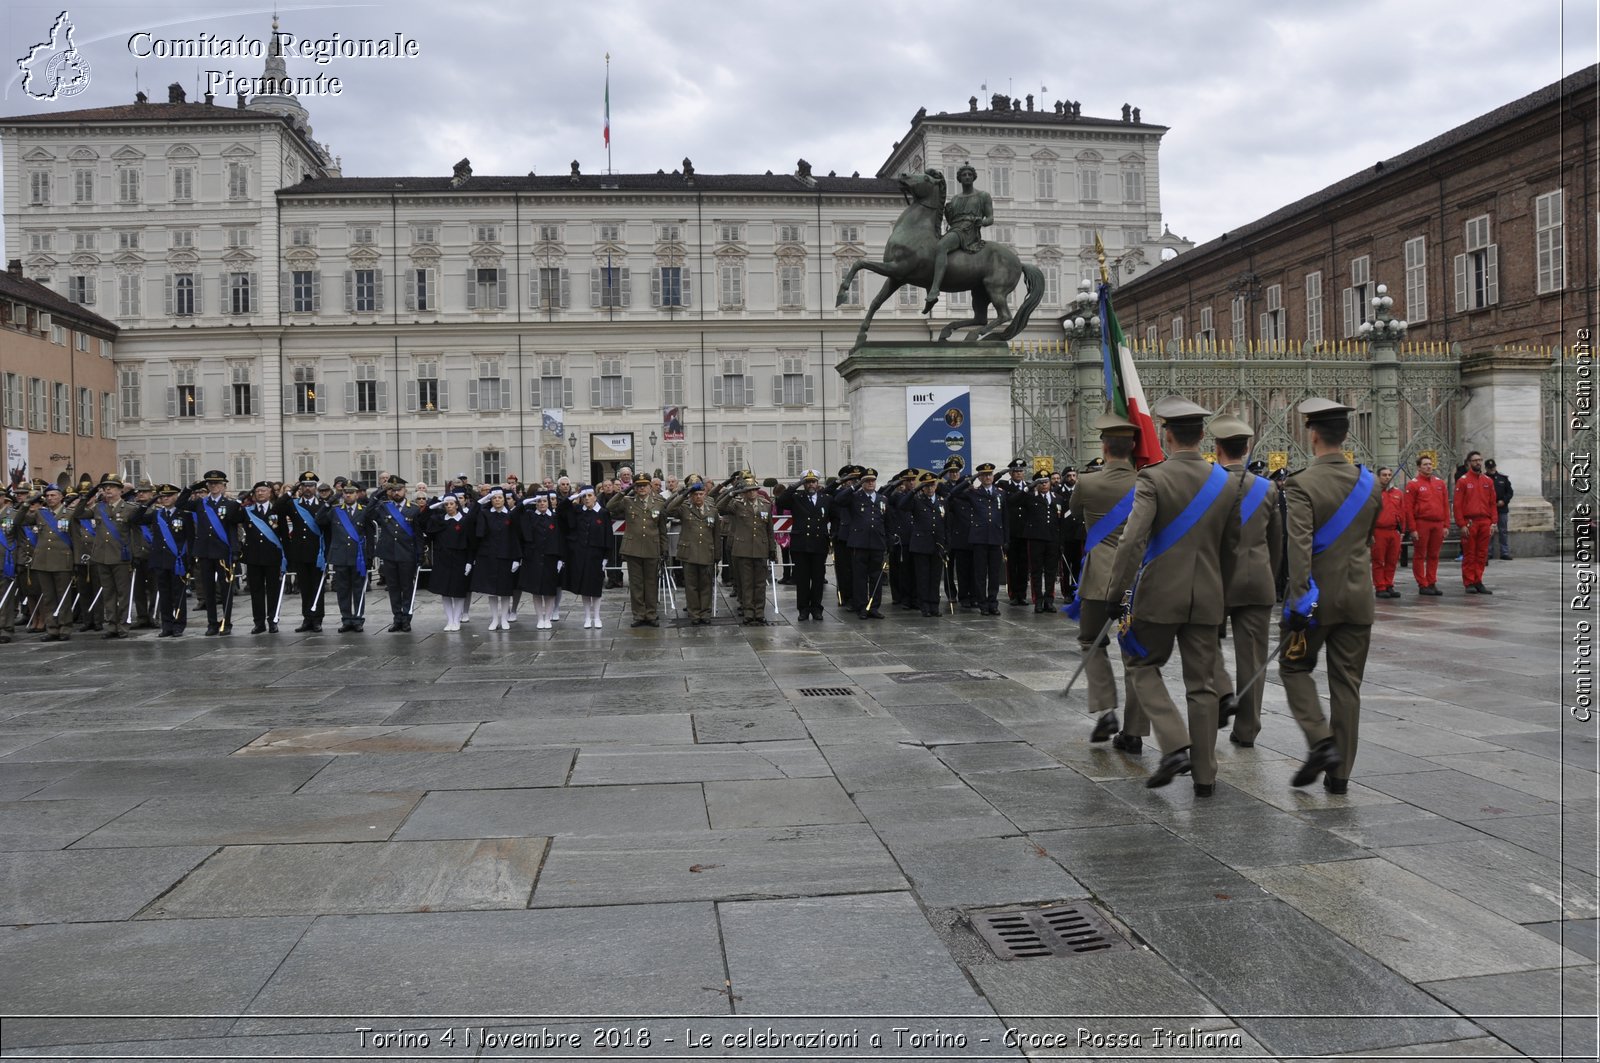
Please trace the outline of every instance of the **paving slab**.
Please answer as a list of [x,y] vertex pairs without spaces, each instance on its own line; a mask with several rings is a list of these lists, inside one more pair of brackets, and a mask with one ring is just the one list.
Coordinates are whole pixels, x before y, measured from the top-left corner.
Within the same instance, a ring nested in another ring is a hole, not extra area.
[[976,775],[967,780],[968,784],[1023,831],[1049,830],[1073,826],[1147,822],[1147,817],[1074,769],[1055,767],[1047,770],[1024,771]]
[[1131,927],[1193,984],[1275,1055],[1313,1055],[1358,1052],[1391,1046],[1460,1039],[1480,1035],[1482,1031],[1323,927],[1279,900],[1267,900],[1246,904],[1205,905],[1127,913]]
[[479,752],[470,747],[464,752],[367,754],[334,758],[299,790],[301,794],[406,790],[427,790],[503,789],[562,786],[567,779],[576,751],[572,749],[546,748],[519,751]]
[[835,779],[828,777],[751,781],[710,781],[703,785],[711,827],[718,830],[745,827],[760,827],[863,822],[863,816]]
[[167,759],[186,756],[225,756],[254,740],[261,732],[257,728],[233,729],[83,731],[59,734],[9,754],[2,763],[54,761],[92,761],[116,759]]
[[1528,924],[1527,928],[1585,957],[1592,963],[1600,958],[1600,919],[1587,918]]
[[451,752],[461,749],[477,726],[470,723],[450,723],[397,727],[381,726],[285,727],[269,731],[236,752],[235,756],[277,756],[316,753],[344,756],[366,753]]
[[1306,820],[1346,840],[1369,849],[1474,840],[1483,836],[1479,829],[1402,802],[1384,804],[1305,809],[1302,814]]
[[65,848],[138,805],[142,799],[131,797],[43,801],[13,801],[0,803],[0,851],[52,850]]
[[943,745],[935,747],[935,754],[954,771],[963,776],[1000,772],[1021,772],[1059,767],[1058,762],[1025,742],[984,742],[980,743]]
[[1420,987],[1516,1050],[1534,1057],[1570,1059],[1597,1059],[1595,996],[1596,972],[1593,967],[1459,978],[1425,983]]
[[875,790],[938,786],[955,782],[956,776],[931,751],[919,745],[880,742],[847,744],[821,747],[829,765],[847,791],[853,794]]
[[517,838],[513,839],[248,846],[230,846],[222,849],[141,914],[143,918],[178,919],[233,917],[246,913],[278,916],[526,908],[548,838]]
[[1574,768],[1585,771],[1594,771],[1596,764],[1600,762],[1600,741],[1596,737],[1592,727],[1572,723],[1559,730],[1528,731],[1509,728],[1507,733],[1485,736],[1484,741],[1506,748],[1529,752],[1551,760],[1559,760]]
[[875,830],[891,844],[938,840],[955,837],[995,837],[1018,834],[1019,830],[978,794],[961,783],[936,787],[876,790],[855,795],[855,804]]
[[97,851],[13,852],[0,854],[0,925],[112,921],[130,918],[214,852],[211,846],[189,846]]
[[1364,850],[1330,833],[1310,826],[1304,820],[1267,805],[1222,783],[1212,798],[1195,799],[1191,790],[1178,783],[1155,791],[1133,782],[1108,783],[1106,788],[1224,864],[1235,867],[1324,862],[1365,856]]
[[678,748],[618,745],[580,748],[571,779],[573,786],[802,777],[817,777],[829,774],[825,763],[810,741],[802,743],[768,742],[764,743],[686,746]]
[[805,725],[791,708],[753,708],[741,711],[693,712],[695,738],[698,742],[710,744],[728,742],[758,742],[808,739],[809,735]]
[[541,788],[511,790],[443,791],[427,794],[394,837],[403,840],[622,834],[659,830],[694,830],[708,827],[703,792],[698,784],[667,784],[663,785]]
[[287,756],[243,764],[221,756],[85,762],[77,771],[33,794],[33,799],[82,798],[124,796],[237,795],[293,792],[329,763],[329,756]]
[[420,792],[372,793],[373,794],[211,796],[202,801],[187,797],[151,798],[126,814],[75,842],[74,849],[135,847],[192,844],[218,845],[385,840],[400,824],[419,800]]
[[530,905],[541,908],[602,904],[629,904],[879,892],[906,889],[906,882],[888,851],[869,828],[858,825],[830,825],[621,835],[605,838],[559,837],[554,840]]
[[1114,827],[1100,827],[1032,833],[1029,839],[1083,883],[1102,902],[1116,911],[1233,903],[1264,899],[1267,895],[1251,881],[1160,826],[1146,823]]
[[694,737],[691,714],[682,711],[646,716],[618,715],[569,719],[495,720],[483,724],[474,734],[469,748],[476,750],[509,749],[529,749],[544,746],[589,746],[607,744],[694,744]]
[[[311,924],[311,919],[252,918],[162,922],[73,923],[12,928],[0,935],[0,1000],[5,1000],[6,1022],[0,1026],[0,1047],[8,1051],[22,1047],[87,1041],[224,1034],[265,984]],[[106,1015],[133,1016],[215,1015],[219,1018],[87,1018]]]
[[966,838],[942,841],[892,844],[894,854],[921,902],[929,907],[986,906],[1086,897],[1089,892],[1046,853],[1042,847],[1023,837],[1001,838]]
[[1599,864],[1594,815],[1563,813],[1489,820],[1476,820],[1471,825],[1481,832],[1509,841],[1522,848],[1560,860],[1568,867],[1591,873]]
[[1291,867],[1254,868],[1244,872],[1255,882],[1413,982],[1481,974],[1496,974],[1589,962],[1505,917],[1494,914],[1384,859],[1367,859]]
[[368,701],[364,696],[359,705],[346,702],[303,704],[296,697],[294,704],[256,705],[224,705],[194,717],[179,725],[182,729],[239,728],[256,728],[261,731],[285,727],[375,726],[384,723],[403,705],[403,701]]
[[[996,742],[1014,742],[1017,736],[985,713],[982,708],[969,704],[914,704],[896,704],[890,711],[918,740],[930,746],[954,744]],[[923,700],[931,700],[940,696],[942,689],[928,691]]]
[[[1378,855],[1519,924],[1567,918],[1588,918],[1598,915],[1595,876],[1570,868],[1563,869],[1558,860],[1530,852],[1505,840],[1483,838],[1444,845],[1405,846],[1378,850]],[[1541,966],[1558,966],[1554,961]]]

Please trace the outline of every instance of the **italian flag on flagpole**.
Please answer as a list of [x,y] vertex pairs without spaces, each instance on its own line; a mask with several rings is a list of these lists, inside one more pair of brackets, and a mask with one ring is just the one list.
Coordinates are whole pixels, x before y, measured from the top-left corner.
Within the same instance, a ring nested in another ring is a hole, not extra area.
[[1109,407],[1135,425],[1137,430],[1133,463],[1137,468],[1163,461],[1165,457],[1129,347],[1113,311],[1109,284],[1102,280],[1098,289],[1098,309],[1101,325],[1102,350],[1105,379],[1105,391]]
[[609,53],[606,57],[606,72],[604,102],[604,122],[603,135],[604,145],[608,150],[610,146],[609,90]]

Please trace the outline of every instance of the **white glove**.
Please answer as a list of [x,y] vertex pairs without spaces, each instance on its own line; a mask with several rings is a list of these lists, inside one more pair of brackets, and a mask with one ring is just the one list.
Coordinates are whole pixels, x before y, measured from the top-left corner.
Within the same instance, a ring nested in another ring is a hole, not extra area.
[[514,573],[520,569],[521,565],[521,561],[513,561],[511,565],[511,571]]
[[465,565],[464,574],[470,574],[473,566],[470,562]]
[[432,503],[427,507],[431,510],[435,510],[444,508],[444,502],[442,500]]
[[538,499],[530,497],[522,500],[521,504],[525,506],[533,506]]
[[564,560],[558,560],[556,570],[558,573],[562,571],[564,567]]

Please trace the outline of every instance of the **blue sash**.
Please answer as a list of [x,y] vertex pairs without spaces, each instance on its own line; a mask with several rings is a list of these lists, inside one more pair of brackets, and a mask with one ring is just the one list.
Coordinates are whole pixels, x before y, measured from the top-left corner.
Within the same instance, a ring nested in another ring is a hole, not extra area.
[[1125,522],[1131,513],[1137,488],[1131,488],[1121,499],[1089,529],[1083,552],[1073,599],[1060,610],[1073,620],[1079,619],[1081,614],[1081,581],[1094,548]]
[[[70,533],[62,530],[59,525],[60,517],[45,507],[39,511],[42,516],[36,515],[36,522],[52,531],[60,540],[70,553],[72,549]],[[32,544],[37,546],[36,538]]]
[[174,558],[174,575],[180,579],[185,575],[186,567],[184,563],[182,550],[176,542],[166,514],[157,511],[157,525],[162,535],[164,544]]
[[362,537],[357,531],[347,510],[341,507],[335,507],[334,512],[346,533],[355,545],[357,560],[356,566],[359,573],[364,575],[367,569]]
[[0,554],[3,554],[3,564],[0,564],[0,576],[10,579],[15,577],[15,569],[13,557],[14,553],[14,547],[2,529],[0,529]]
[[121,557],[124,562],[130,560],[130,552],[126,543],[116,528],[115,523],[103,503],[97,505],[96,510],[100,515],[102,522],[121,551]]
[[153,534],[148,526],[141,526],[139,529],[147,545],[153,545]]
[[23,526],[21,528],[24,538],[26,538],[31,548],[37,548],[38,534],[35,528],[28,526]]
[[1371,470],[1360,466],[1360,473],[1350,494],[1335,512],[1328,522],[1316,531],[1312,540],[1312,555],[1319,554],[1331,546],[1352,523],[1370,496],[1375,477]]
[[1142,564],[1147,565],[1175,545],[1201,520],[1222,491],[1228,478],[1227,470],[1221,464],[1213,464],[1209,476],[1198,493],[1175,519],[1155,534],[1148,545]]
[[79,523],[86,537],[92,542],[96,535],[94,522],[92,518],[80,518]]
[[1255,476],[1252,485],[1241,502],[1241,527],[1248,523],[1266,496],[1271,486],[1270,481],[1263,477]]
[[415,540],[415,535],[412,526],[403,513],[402,509],[393,502],[387,502],[385,505],[400,529],[408,539]]
[[250,508],[245,511],[252,523],[257,529],[278,551],[280,555],[280,574],[287,572],[286,556],[281,542],[268,524],[255,509]]
[[323,535],[317,522],[307,509],[298,500],[290,499],[297,513],[304,524],[316,538],[318,545],[316,567],[320,570],[325,567],[325,547]]
[[221,543],[228,548],[231,556],[232,545],[228,535],[220,520],[215,507],[208,498],[201,502],[199,508],[205,513],[215,534]]

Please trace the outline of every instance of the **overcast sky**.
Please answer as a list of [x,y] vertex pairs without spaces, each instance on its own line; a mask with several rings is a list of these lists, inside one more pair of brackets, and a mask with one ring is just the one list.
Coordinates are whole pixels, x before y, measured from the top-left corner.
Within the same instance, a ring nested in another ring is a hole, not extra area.
[[[1145,122],[1169,126],[1160,159],[1163,218],[1175,233],[1202,242],[1597,61],[1597,0],[1535,0],[1491,5],[1480,0],[1330,0],[1326,3],[1123,0],[1108,4],[956,3],[943,0],[815,0],[799,3],[616,0],[579,4],[534,0],[403,1],[378,4],[279,8],[283,31],[310,38],[406,36],[418,41],[419,58],[289,62],[291,76],[337,75],[344,89],[337,97],[304,96],[317,137],[341,157],[346,176],[443,175],[464,155],[479,174],[564,173],[575,158],[587,173],[605,169],[601,114],[609,51],[613,166],[619,172],[671,171],[688,155],[701,173],[789,171],[802,156],[820,173],[875,172],[920,105],[932,112],[966,110],[968,96],[997,92],[1081,101],[1083,114],[1116,118],[1124,101],[1140,107]],[[21,93],[14,61],[45,36],[63,5],[9,1],[0,15],[6,83],[0,110],[9,115],[132,102],[136,79],[156,101],[179,79],[193,98],[198,69],[260,76],[260,60],[134,58],[127,39],[142,29],[162,39],[268,34],[272,5],[224,0],[177,3],[71,2],[77,46],[93,68],[89,88],[71,100],[39,104]]]

